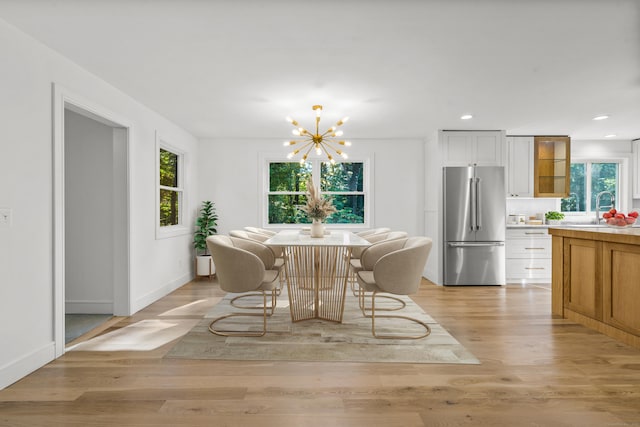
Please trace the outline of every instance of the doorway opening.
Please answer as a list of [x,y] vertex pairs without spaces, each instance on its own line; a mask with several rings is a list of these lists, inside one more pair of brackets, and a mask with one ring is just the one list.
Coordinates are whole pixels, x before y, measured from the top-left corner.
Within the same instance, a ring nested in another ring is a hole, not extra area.
[[129,127],[105,110],[74,98],[62,89],[54,85],[54,339],[57,358],[64,353],[66,344],[96,328],[113,317],[130,315],[129,256]]

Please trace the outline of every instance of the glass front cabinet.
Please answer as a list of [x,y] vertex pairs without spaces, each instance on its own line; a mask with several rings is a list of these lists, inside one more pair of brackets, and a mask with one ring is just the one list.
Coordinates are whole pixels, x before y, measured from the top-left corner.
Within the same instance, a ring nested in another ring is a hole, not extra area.
[[534,141],[534,197],[568,197],[570,185],[570,137],[566,136],[535,136]]

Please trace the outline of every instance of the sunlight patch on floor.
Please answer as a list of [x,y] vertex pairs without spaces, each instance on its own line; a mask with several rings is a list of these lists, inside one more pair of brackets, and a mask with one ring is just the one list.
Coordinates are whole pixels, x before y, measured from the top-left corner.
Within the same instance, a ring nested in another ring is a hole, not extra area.
[[213,298],[210,298],[198,300],[182,306],[174,308],[163,313],[159,315],[160,317],[165,316],[184,316],[195,315],[202,316],[207,313],[210,309],[222,299],[222,297],[217,297]]
[[73,346],[67,348],[67,351],[149,351],[157,348],[184,335],[194,327],[200,319],[160,320],[152,320],[144,320],[117,330],[99,336]]

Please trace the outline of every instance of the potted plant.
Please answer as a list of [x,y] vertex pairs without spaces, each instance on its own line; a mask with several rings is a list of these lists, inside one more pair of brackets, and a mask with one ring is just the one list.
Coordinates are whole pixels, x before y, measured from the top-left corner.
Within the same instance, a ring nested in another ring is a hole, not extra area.
[[564,219],[565,215],[563,213],[555,211],[548,211],[550,212],[546,212],[545,217],[547,224],[552,224],[552,225],[556,224],[556,225],[560,223],[560,221]]
[[310,176],[307,181],[307,200],[306,204],[300,208],[302,209],[312,221],[310,232],[311,237],[324,237],[324,226],[323,221],[330,215],[336,211],[336,208],[334,207],[330,198],[321,197],[319,188],[314,187],[313,182]]
[[196,220],[196,229],[193,241],[196,257],[195,266],[196,276],[207,276],[211,277],[215,272],[215,266],[207,248],[206,241],[207,237],[211,235],[217,234],[217,222],[218,218],[215,207],[213,202],[209,201],[203,201],[198,218]]

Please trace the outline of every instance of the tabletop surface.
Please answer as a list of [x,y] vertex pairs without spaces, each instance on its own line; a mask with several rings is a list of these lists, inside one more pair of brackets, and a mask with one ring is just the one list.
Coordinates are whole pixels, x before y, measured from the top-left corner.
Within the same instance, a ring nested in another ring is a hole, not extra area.
[[282,246],[334,246],[365,247],[372,244],[363,238],[358,236],[353,233],[345,231],[332,230],[322,238],[312,238],[308,231],[296,230],[284,230],[281,231],[264,242],[265,245]]

